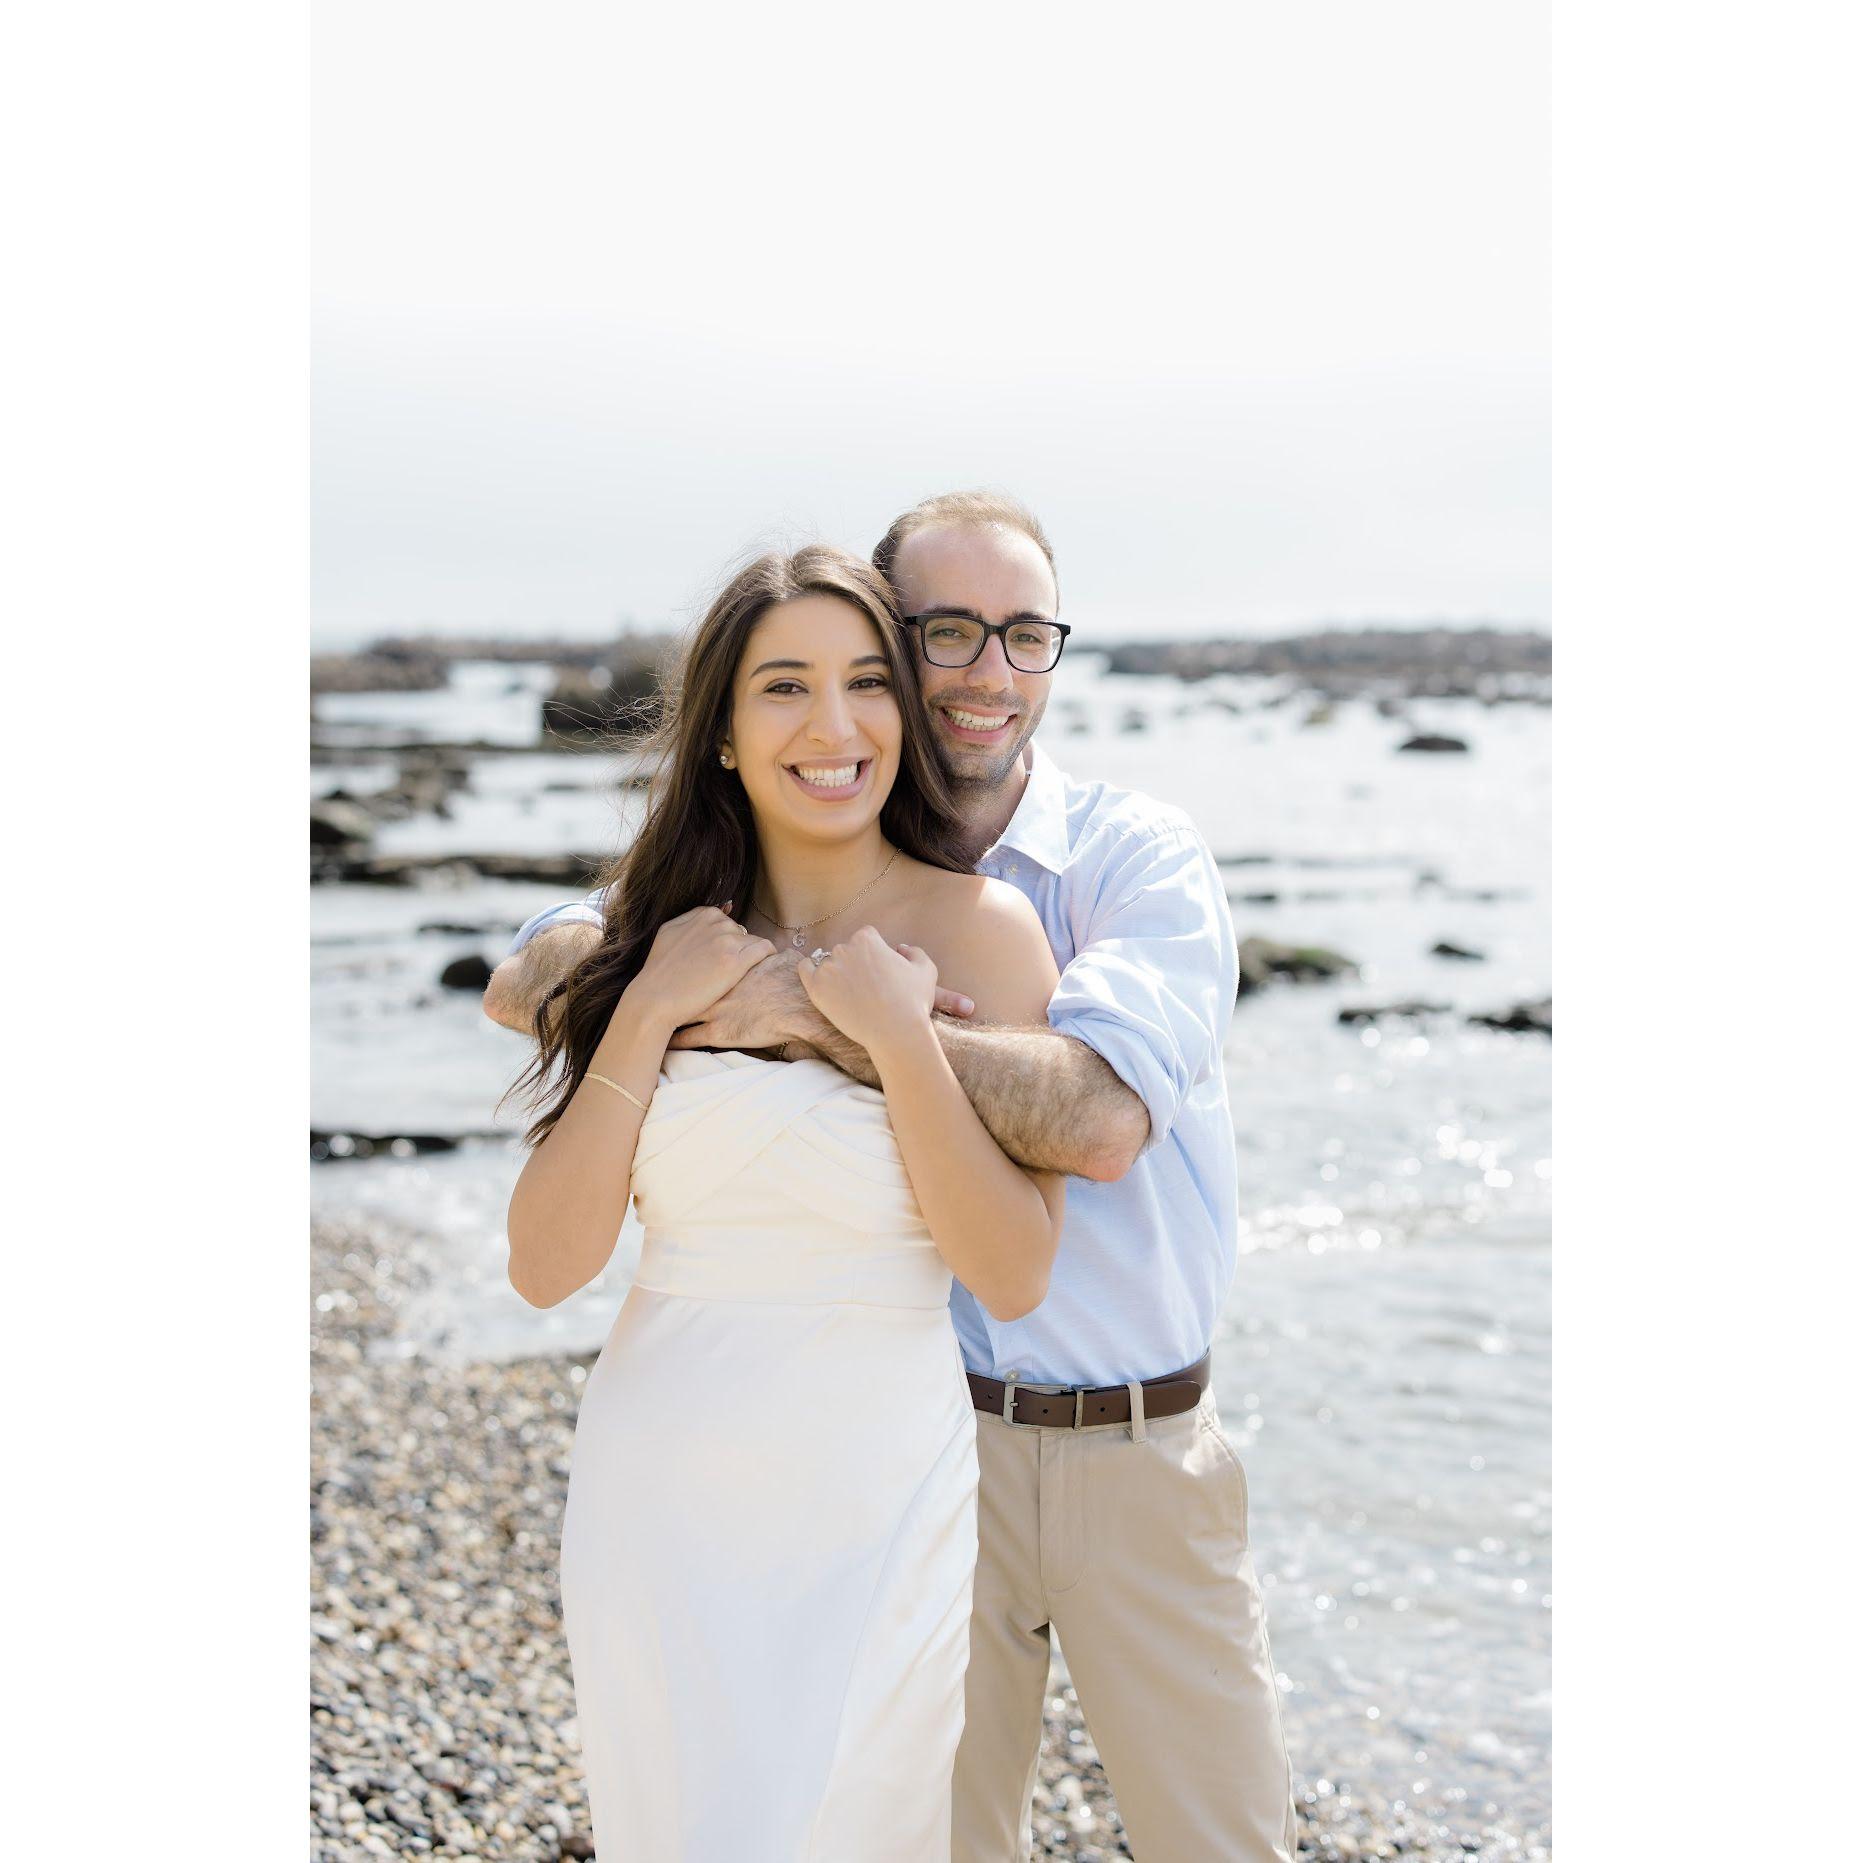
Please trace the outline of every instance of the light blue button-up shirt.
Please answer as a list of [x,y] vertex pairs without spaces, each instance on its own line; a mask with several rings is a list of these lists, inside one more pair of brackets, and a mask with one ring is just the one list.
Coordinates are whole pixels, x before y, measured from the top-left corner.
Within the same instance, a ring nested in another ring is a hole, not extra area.
[[[1134,792],[1071,779],[1032,744],[1029,781],[1008,827],[978,866],[1028,896],[1041,918],[1062,976],[1048,1012],[1051,1026],[1093,1048],[1145,1104],[1151,1123],[1150,1141],[1125,1176],[1113,1184],[1070,1179],[1063,1231],[1046,1300],[1022,1320],[998,1322],[959,1284],[950,1305],[967,1365],[981,1374],[1063,1386],[1101,1385],[1160,1376],[1197,1361],[1209,1344],[1235,1269],[1237,1216],[1236,1150],[1222,1059],[1237,994],[1237,949],[1224,887],[1211,852],[1185,813]],[[601,920],[599,893],[529,919],[515,937],[514,952],[546,924]]]

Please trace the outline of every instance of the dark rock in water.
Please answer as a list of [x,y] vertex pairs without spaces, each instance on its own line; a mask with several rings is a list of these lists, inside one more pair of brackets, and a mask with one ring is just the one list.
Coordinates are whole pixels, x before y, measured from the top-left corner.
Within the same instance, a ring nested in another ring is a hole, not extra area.
[[1465,753],[1470,749],[1468,743],[1461,739],[1441,734],[1421,733],[1408,739],[1397,747],[1402,752]]
[[310,1157],[315,1162],[369,1158],[377,1156],[405,1157],[454,1150],[467,1137],[491,1138],[501,1135],[494,1133],[451,1135],[417,1133],[407,1134],[366,1134],[313,1128],[310,1133]]
[[[470,787],[471,758],[460,750],[444,747],[405,747],[398,752],[398,774],[395,783],[359,796],[342,787],[329,792],[313,806],[312,845],[341,847],[367,841],[378,823],[403,821],[417,814],[430,813],[446,819],[451,817],[450,797]],[[320,810],[326,814],[321,839],[318,818]],[[345,823],[351,832],[337,832]]]
[[613,640],[565,637],[453,635],[430,634],[417,636],[394,636],[377,639],[366,650],[378,655],[432,654],[448,662],[461,660],[591,667],[603,664],[615,649]]
[[397,782],[373,799],[373,805],[382,819],[402,820],[418,814],[430,813],[445,819],[451,818],[450,798],[467,786],[465,775],[442,766],[404,761],[401,776]]
[[1136,708],[1131,708],[1122,713],[1119,728],[1123,733],[1136,733],[1145,731],[1148,727],[1149,720],[1144,712]]
[[1358,967],[1353,960],[1323,947],[1299,947],[1252,935],[1238,943],[1239,982],[1238,997],[1247,995],[1278,976],[1298,981],[1321,980],[1342,975],[1356,975]]
[[444,785],[449,791],[463,789],[469,786],[473,765],[473,753],[467,746],[433,743],[402,746],[397,753],[399,776],[403,783],[430,778]]
[[668,644],[658,637],[625,637],[614,646],[606,664],[587,670],[565,669],[541,708],[544,736],[573,741],[614,736],[641,736],[653,729],[660,714],[661,670]]
[[352,849],[366,845],[375,833],[375,819],[370,810],[353,800],[343,797],[328,797],[310,806],[310,840],[313,847]]
[[1106,651],[1109,672],[1197,680],[1220,674],[1285,678],[1333,699],[1370,694],[1390,699],[1393,686],[1404,695],[1490,697],[1500,700],[1539,702],[1550,689],[1551,649],[1549,637],[1539,631],[1490,627],[1454,628],[1338,627],[1271,639],[1167,641],[1115,644]]
[[522,881],[586,892],[605,862],[597,856],[569,854],[372,855],[338,850],[328,852],[312,866],[313,882],[337,881],[364,884],[408,885],[423,884],[464,886],[481,877]]
[[541,728],[547,737],[575,740],[641,734],[651,723],[634,717],[634,704],[619,698],[602,675],[572,671],[564,673],[542,703]]
[[[410,730],[389,724],[321,724],[313,719],[309,759],[313,767],[335,763],[365,762],[373,764],[415,746]],[[536,755],[541,750],[559,749],[564,746],[482,739],[418,740],[419,749],[439,749],[481,759]]]
[[397,786],[380,792],[370,799],[371,812],[382,822],[400,822],[419,814],[430,813],[443,818],[450,818],[451,812],[444,792],[425,784],[412,787]]
[[483,955],[474,953],[453,960],[444,967],[438,980],[442,988],[483,992],[492,977],[493,967]]
[[1464,948],[1446,940],[1441,940],[1431,947],[1429,955],[1450,959],[1479,962],[1487,960],[1485,954],[1471,949]]
[[417,814],[432,813],[446,820],[451,818],[450,797],[470,788],[471,758],[455,748],[410,746],[399,751],[397,782],[368,799],[368,804],[379,820],[400,821]]
[[1342,1024],[1350,1025],[1376,1021],[1383,1017],[1419,1018],[1449,1013],[1450,1005],[1412,1000],[1385,1005],[1344,1007],[1338,1011],[1337,1020]]
[[1532,1032],[1551,1036],[1552,1000],[1548,998],[1516,1005],[1506,1011],[1472,1014],[1467,1019],[1470,1024],[1514,1032]]
[[510,920],[476,923],[446,921],[425,921],[416,928],[419,935],[440,935],[462,937],[511,936],[518,927]]
[[450,665],[439,655],[411,643],[405,645],[353,654],[313,655],[310,666],[310,685],[313,695],[322,692],[399,692],[439,690],[450,682]]

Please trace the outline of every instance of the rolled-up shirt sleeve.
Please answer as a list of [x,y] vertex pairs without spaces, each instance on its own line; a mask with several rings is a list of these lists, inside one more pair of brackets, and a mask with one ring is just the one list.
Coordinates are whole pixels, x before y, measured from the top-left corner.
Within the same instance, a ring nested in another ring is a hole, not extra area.
[[1146,1151],[1163,1141],[1190,1090],[1222,1066],[1222,1052],[1234,1010],[1237,982],[1237,948],[1226,895],[1213,855],[1193,828],[1169,828],[1120,850],[1100,877],[1086,935],[1062,975],[1048,1011],[1051,1026],[1093,1048],[1145,1105],[1152,1125]]
[[507,955],[514,955],[541,931],[561,925],[581,923],[593,924],[599,927],[603,922],[604,892],[597,888],[580,900],[561,903],[532,916],[517,931]]

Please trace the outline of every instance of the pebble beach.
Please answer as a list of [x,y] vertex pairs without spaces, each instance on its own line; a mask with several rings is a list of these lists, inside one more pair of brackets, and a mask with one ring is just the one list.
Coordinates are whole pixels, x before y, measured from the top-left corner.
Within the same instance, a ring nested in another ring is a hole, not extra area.
[[[312,1225],[311,1857],[315,1863],[426,1856],[496,1863],[544,1863],[595,1856],[578,1762],[574,1695],[557,1594],[557,1550],[576,1411],[590,1359],[584,1356],[453,1362],[395,1350],[395,1309],[420,1290],[421,1240],[357,1221],[323,1221]],[[1551,1856],[1543,1836],[1504,1829],[1460,1835],[1345,1780],[1302,1778],[1296,1765],[1302,1856],[1337,1863],[1402,1857],[1424,1863]],[[1070,1688],[1058,1681],[1047,1700],[1031,1854],[1089,1862],[1130,1856],[1110,1788]]]

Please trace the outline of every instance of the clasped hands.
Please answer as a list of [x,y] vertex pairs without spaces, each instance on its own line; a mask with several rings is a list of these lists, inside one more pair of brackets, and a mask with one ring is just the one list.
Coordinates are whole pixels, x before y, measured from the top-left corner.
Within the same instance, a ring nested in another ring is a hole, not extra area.
[[792,949],[772,950],[749,968],[699,1016],[676,1031],[669,1046],[679,1049],[793,1050],[792,1043],[815,1049],[834,1031],[872,1052],[914,1026],[923,1025],[934,1011],[958,1018],[972,1015],[975,1004],[960,992],[940,987],[932,960],[915,945],[891,946],[873,927],[865,927],[831,949],[819,963]]

